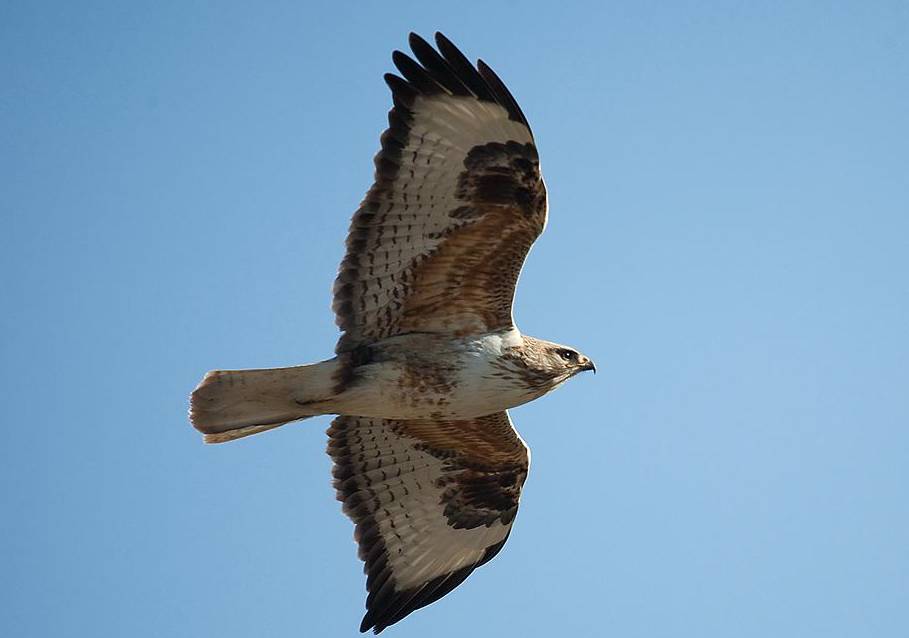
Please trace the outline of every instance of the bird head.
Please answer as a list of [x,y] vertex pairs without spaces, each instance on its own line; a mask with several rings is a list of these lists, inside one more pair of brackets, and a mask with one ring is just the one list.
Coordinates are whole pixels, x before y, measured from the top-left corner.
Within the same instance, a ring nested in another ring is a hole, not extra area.
[[534,383],[552,388],[581,372],[589,370],[596,372],[596,368],[592,360],[572,347],[524,336],[524,346],[522,350],[522,357],[527,367],[536,373]]
[[591,359],[572,348],[567,346],[556,344],[551,344],[547,351],[547,356],[549,367],[567,378],[584,371],[590,370],[596,373],[596,368],[594,363]]

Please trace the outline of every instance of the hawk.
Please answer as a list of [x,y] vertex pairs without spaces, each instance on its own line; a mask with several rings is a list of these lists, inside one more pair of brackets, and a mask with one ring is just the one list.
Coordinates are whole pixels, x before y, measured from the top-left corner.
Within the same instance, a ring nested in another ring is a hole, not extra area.
[[515,288],[525,257],[547,222],[547,198],[534,139],[524,114],[500,78],[481,59],[475,67],[444,35],[435,34],[436,49],[414,33],[409,38],[415,59],[397,50],[392,59],[401,75],[385,74],[394,102],[375,162],[375,181],[353,218],[334,289],[333,310],[342,333],[333,358],[315,364],[285,368],[208,372],[191,396],[190,419],[208,444],[230,441],[316,415],[337,414],[328,431],[335,489],[346,514],[353,520],[360,558],[365,562],[368,595],[361,630],[379,632],[448,593],[501,550],[510,533],[529,466],[530,452],[513,426],[506,410],[539,398],[582,371],[595,370],[593,362],[573,348],[520,334],[511,315]]

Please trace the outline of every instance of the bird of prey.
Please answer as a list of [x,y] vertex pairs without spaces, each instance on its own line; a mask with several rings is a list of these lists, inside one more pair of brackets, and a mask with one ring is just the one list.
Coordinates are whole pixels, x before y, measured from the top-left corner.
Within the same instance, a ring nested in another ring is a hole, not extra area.
[[342,333],[333,358],[315,364],[284,368],[209,372],[192,394],[190,419],[208,443],[226,442],[317,415],[337,414],[328,431],[335,489],[346,514],[354,521],[360,557],[365,563],[368,595],[361,630],[379,632],[448,593],[499,552],[510,533],[529,466],[529,450],[513,426],[506,410],[541,397],[583,370],[596,370],[592,361],[573,348],[520,334],[511,314],[515,288],[525,257],[547,222],[547,197],[533,135],[517,102],[498,76],[481,59],[475,67],[444,35],[436,33],[436,49],[414,33],[409,38],[415,59],[397,50],[392,59],[401,75],[385,74],[394,102],[375,162],[375,181],[352,219],[344,255],[334,287],[333,310]]

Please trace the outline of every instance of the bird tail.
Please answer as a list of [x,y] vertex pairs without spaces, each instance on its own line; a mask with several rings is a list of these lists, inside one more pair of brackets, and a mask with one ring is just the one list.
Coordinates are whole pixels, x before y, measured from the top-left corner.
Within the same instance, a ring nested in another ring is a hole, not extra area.
[[309,365],[283,368],[240,370],[219,370],[208,372],[191,395],[190,420],[194,427],[201,432],[206,443],[222,443],[266,431],[294,421],[332,412],[331,401],[335,393],[337,364],[336,359]]

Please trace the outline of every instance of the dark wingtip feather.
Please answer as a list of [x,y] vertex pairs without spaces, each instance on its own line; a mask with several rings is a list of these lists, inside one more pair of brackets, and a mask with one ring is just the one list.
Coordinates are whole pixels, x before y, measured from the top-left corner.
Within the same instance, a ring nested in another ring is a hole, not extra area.
[[393,62],[407,81],[408,81],[421,93],[428,95],[435,95],[443,92],[443,88],[429,72],[414,60],[407,55],[397,50],[392,53]]
[[[508,111],[509,118],[522,124],[530,129],[529,123],[512,94],[499,77],[486,63],[480,59],[475,67],[454,44],[442,32],[436,32],[435,37],[437,46],[445,64],[453,70],[459,80],[479,99],[497,103]],[[419,45],[421,50],[414,48],[414,52],[423,63],[420,53],[423,49],[423,45]]]
[[498,103],[504,107],[508,112],[510,117],[524,124],[529,129],[529,124],[518,103],[499,76],[481,59],[477,63],[479,73],[490,87],[496,95]]
[[417,59],[426,69],[434,79],[454,95],[467,96],[474,95],[458,76],[444,58],[426,40],[414,33],[410,33],[409,43]]
[[414,86],[402,78],[391,73],[386,73],[383,77],[392,92],[393,99],[396,105],[408,110],[412,107],[414,101],[418,93]]
[[508,539],[508,535],[501,541],[486,548],[484,554],[477,562],[447,574],[443,574],[417,588],[399,591],[394,588],[394,583],[390,582],[381,588],[381,593],[377,589],[372,591],[382,594],[374,597],[370,596],[367,601],[367,611],[360,625],[360,631],[365,632],[372,628],[375,635],[402,620],[414,611],[429,605],[445,596],[467,579],[476,569],[493,559],[501,550]]
[[435,38],[440,53],[459,78],[475,96],[481,100],[496,102],[495,95],[480,75],[475,67],[453,43],[439,31]]
[[411,48],[411,49],[415,50],[423,46],[429,46],[425,39],[415,32],[410,32],[408,35],[408,42]]
[[385,79],[392,91],[396,104],[410,109],[417,94],[430,96],[445,93],[462,96],[473,96],[480,100],[498,104],[506,110],[510,119],[520,123],[530,129],[529,123],[512,94],[494,71],[482,59],[475,65],[441,32],[435,32],[436,49],[418,34],[410,32],[408,40],[416,60],[396,49],[392,55],[393,62],[403,77],[386,73]]

